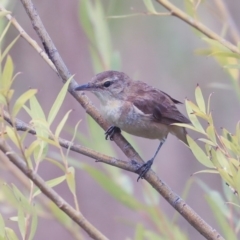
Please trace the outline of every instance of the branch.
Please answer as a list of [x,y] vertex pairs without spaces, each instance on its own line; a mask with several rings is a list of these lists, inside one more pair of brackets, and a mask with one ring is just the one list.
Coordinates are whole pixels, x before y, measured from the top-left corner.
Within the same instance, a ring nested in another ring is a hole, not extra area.
[[[21,26],[16,20],[15,18],[10,15],[12,14],[6,14],[5,16],[19,32],[21,37],[22,37],[36,50],[39,54],[48,64],[57,74],[57,71],[54,65],[51,60],[50,60],[48,56],[40,47],[37,43],[37,42],[32,39],[25,31]],[[0,11],[4,12],[8,12],[7,11],[0,3]]]
[[[213,229],[185,203],[182,199],[169,189],[167,185],[157,177],[155,173],[153,173],[148,177],[146,177],[146,180],[176,209],[190,224],[204,236],[208,239],[214,240],[218,239],[219,240],[224,240],[217,231]],[[139,166],[135,164],[135,165],[130,162],[126,162],[109,156],[105,155],[93,150],[71,142],[64,139],[59,138],[58,141],[61,146],[67,149],[70,148],[71,150],[79,153],[94,159],[98,161],[132,172],[137,173]],[[22,131],[27,131],[35,136],[36,133],[33,127],[29,125],[18,119],[15,119],[15,126],[17,130]],[[12,125],[9,114],[5,111],[3,111],[3,117],[8,123]]]
[[192,18],[192,17],[181,10],[167,0],[156,0],[156,2],[157,2],[167,9],[172,13],[172,15],[177,17],[193,27],[198,30],[205,35],[210,38],[217,41],[232,51],[232,52],[240,54],[240,51],[237,46],[234,45],[223,38],[217,34],[200,22],[195,19]]
[[[146,175],[145,178],[174,208],[198,231],[204,236],[208,239],[223,239],[217,231],[210,226],[198,215],[176,194],[162,181],[158,177],[151,169]],[[57,50],[46,30],[31,0],[21,0],[22,3],[28,15],[31,20],[33,27],[41,40],[44,47],[51,60],[52,60],[63,82],[66,82],[71,76],[71,75]],[[73,91],[77,85],[76,81],[73,79],[70,84],[68,89],[70,93],[82,106],[86,111],[102,128],[106,130],[108,128],[108,124],[101,116],[97,110],[86,96],[84,93],[78,92]],[[126,140],[121,134],[115,134],[113,138],[115,142],[119,147],[125,154],[129,159],[136,159],[138,162],[143,163],[143,161],[138,154],[133,148]],[[126,163],[130,165],[127,170],[131,168],[136,168],[133,166],[130,167],[131,163]],[[99,153],[96,159],[99,160]],[[113,164],[117,160],[114,160]]]
[[36,186],[38,186],[41,191],[50,199],[64,212],[75,222],[87,232],[93,239],[106,240],[108,239],[89,222],[84,217],[80,212],[78,212],[70,205],[55,192],[52,188],[48,187],[43,179],[33,171],[27,167],[24,160],[22,159],[15,153],[13,151],[7,143],[1,138],[0,141],[0,150],[7,156],[9,160],[23,172],[27,177],[33,181]]

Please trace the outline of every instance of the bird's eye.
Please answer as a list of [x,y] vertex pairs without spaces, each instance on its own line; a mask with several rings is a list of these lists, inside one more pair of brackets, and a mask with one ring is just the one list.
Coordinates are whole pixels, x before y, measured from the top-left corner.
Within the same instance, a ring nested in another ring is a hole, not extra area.
[[111,84],[111,82],[109,81],[105,81],[107,82],[104,82],[103,86],[105,87],[109,87]]

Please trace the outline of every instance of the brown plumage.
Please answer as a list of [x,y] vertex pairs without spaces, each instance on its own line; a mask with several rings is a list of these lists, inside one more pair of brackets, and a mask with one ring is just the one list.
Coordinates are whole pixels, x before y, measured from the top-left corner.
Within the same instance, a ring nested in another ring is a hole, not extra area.
[[107,71],[98,74],[87,84],[78,87],[74,90],[85,90],[93,92],[100,99],[102,110],[102,114],[112,126],[106,131],[106,137],[110,137],[111,139],[115,131],[120,129],[134,135],[152,139],[159,139],[160,143],[157,151],[152,159],[150,160],[139,169],[140,173],[139,179],[140,177],[141,179],[150,168],[154,159],[169,133],[174,135],[187,145],[186,132],[185,128],[172,125],[174,123],[190,123],[190,121],[177,109],[176,104],[180,104],[181,102],[173,98],[164,92],[153,87],[144,82],[131,80],[125,73],[114,71]]

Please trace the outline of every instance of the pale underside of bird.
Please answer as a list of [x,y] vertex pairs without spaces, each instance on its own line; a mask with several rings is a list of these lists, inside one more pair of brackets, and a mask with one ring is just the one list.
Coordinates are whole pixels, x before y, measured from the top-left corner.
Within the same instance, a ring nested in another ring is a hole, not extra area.
[[106,132],[106,139],[109,137],[111,141],[115,132],[120,132],[120,129],[130,134],[141,137],[152,139],[159,139],[160,143],[154,157],[141,166],[138,170],[139,174],[139,178],[143,178],[148,170],[151,168],[152,163],[165,140],[169,132],[174,135],[187,145],[186,132],[185,128],[174,125],[171,124],[176,123],[184,123],[188,124],[191,122],[177,109],[176,104],[182,103],[179,101],[174,99],[164,92],[151,86],[144,82],[131,80],[125,73],[114,71],[108,71],[97,74],[89,83],[79,86],[74,90],[80,91],[79,90],[91,91],[97,96],[101,104],[101,112],[103,117],[112,125]]

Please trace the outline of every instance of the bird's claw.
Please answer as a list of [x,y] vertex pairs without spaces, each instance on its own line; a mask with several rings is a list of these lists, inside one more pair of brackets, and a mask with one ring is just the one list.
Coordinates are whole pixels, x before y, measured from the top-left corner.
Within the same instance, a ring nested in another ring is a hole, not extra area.
[[155,159],[151,159],[145,163],[137,169],[138,174],[139,172],[139,178],[138,176],[137,181],[139,181],[139,179],[143,179],[146,173],[150,170],[153,163],[153,160]]
[[111,126],[106,130],[105,135],[105,139],[108,140],[108,137],[112,142],[113,140],[113,135],[116,133],[121,133],[121,129],[115,126]]

